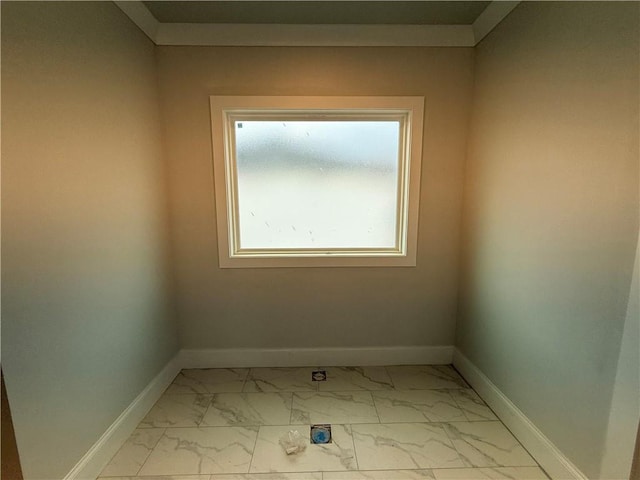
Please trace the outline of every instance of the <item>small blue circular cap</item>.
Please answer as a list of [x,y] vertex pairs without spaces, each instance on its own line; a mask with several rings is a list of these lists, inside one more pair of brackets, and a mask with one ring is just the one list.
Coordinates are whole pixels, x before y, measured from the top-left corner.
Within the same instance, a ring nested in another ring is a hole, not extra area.
[[328,430],[324,428],[319,427],[315,427],[312,432],[312,439],[314,443],[328,443],[328,442],[330,438],[330,434]]

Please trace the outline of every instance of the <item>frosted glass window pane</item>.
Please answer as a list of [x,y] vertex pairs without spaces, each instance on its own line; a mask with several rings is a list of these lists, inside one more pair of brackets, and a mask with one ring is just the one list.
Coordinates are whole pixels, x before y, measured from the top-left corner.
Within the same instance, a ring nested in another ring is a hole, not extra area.
[[243,120],[234,122],[237,177],[238,217],[241,249],[312,248],[341,248],[396,247],[400,121],[285,121]]

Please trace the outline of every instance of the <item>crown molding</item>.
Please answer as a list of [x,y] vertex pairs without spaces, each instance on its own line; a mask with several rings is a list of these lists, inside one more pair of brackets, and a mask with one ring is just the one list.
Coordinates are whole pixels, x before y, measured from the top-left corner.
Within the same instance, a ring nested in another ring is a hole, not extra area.
[[478,17],[472,25],[474,37],[474,46],[476,45],[494,29],[503,19],[521,3],[520,1],[492,1]]
[[157,45],[255,46],[399,46],[406,47],[413,46],[466,47],[475,45],[472,27],[467,25],[462,26],[374,25],[303,25],[281,24],[201,24],[161,23],[155,41]]
[[157,44],[156,40],[158,33],[160,23],[147,8],[142,1],[134,0],[136,1],[114,1],[114,2],[154,43]]
[[157,45],[170,46],[321,46],[340,47],[375,46],[408,47],[416,46],[427,47],[473,47],[480,41],[518,5],[520,1],[492,1],[472,25],[364,25],[242,24],[163,23],[158,21],[141,1],[114,1],[114,3]]

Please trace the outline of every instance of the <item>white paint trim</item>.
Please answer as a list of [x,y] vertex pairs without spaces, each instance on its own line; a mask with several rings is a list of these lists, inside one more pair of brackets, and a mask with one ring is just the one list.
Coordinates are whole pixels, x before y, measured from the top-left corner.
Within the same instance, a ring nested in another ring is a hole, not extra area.
[[[418,96],[214,96],[210,97],[214,176],[217,220],[219,267],[224,268],[360,267],[415,267],[417,253],[420,185],[423,137],[424,97]],[[336,121],[365,120],[396,121],[399,126],[398,165],[396,193],[398,199],[395,214],[394,245],[386,247],[359,247],[327,248],[320,245],[316,248],[252,248],[242,249],[240,222],[237,161],[233,139],[234,122],[264,118],[266,114],[269,119],[281,121],[331,119]]]
[[322,365],[329,366],[351,366],[414,364],[451,364],[453,352],[453,346],[415,346],[413,347],[373,347],[274,349],[225,349],[181,350],[132,402],[62,480],[95,480],[102,470],[135,429],[151,408],[183,368],[263,367],[302,366]]
[[553,479],[565,479],[588,480],[586,476],[544,435],[526,415],[501,392],[495,384],[465,356],[458,349],[454,349],[453,356],[453,363],[455,367],[480,396],[493,410],[499,418],[511,431],[547,473]]
[[113,1],[141,30],[157,45],[156,39],[160,23],[147,8],[142,1]]
[[174,46],[383,46],[409,47],[414,46],[439,47],[474,47],[518,5],[521,1],[492,1],[478,17],[472,25],[345,25],[257,24],[167,23],[159,22],[141,0],[114,1],[114,3],[157,45]]
[[472,25],[472,27],[474,38],[474,46],[476,45],[498,25],[508,14],[520,4],[520,1],[492,1],[486,8],[477,18]]
[[133,401],[112,424],[64,478],[63,480],[94,480],[118,450],[124,443],[148,412],[175,378],[180,370],[179,356],[177,354]]
[[178,23],[160,23],[156,41],[157,45],[190,46],[377,46],[402,46],[469,47],[475,45],[473,30],[470,25],[305,25],[283,24],[200,24]]
[[183,349],[180,353],[180,363],[183,368],[217,368],[240,367],[282,367],[305,366],[361,366],[384,365],[421,364],[451,364],[453,352],[453,346],[402,346],[400,347],[364,347],[342,348],[309,348],[275,349]]

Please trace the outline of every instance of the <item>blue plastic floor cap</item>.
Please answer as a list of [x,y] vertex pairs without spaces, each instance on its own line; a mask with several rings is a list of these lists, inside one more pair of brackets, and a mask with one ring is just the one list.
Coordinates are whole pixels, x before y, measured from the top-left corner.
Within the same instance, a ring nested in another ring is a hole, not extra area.
[[323,428],[319,428],[317,427],[312,430],[311,437],[312,435],[312,441],[315,443],[328,443],[330,439],[330,435],[329,431]]

